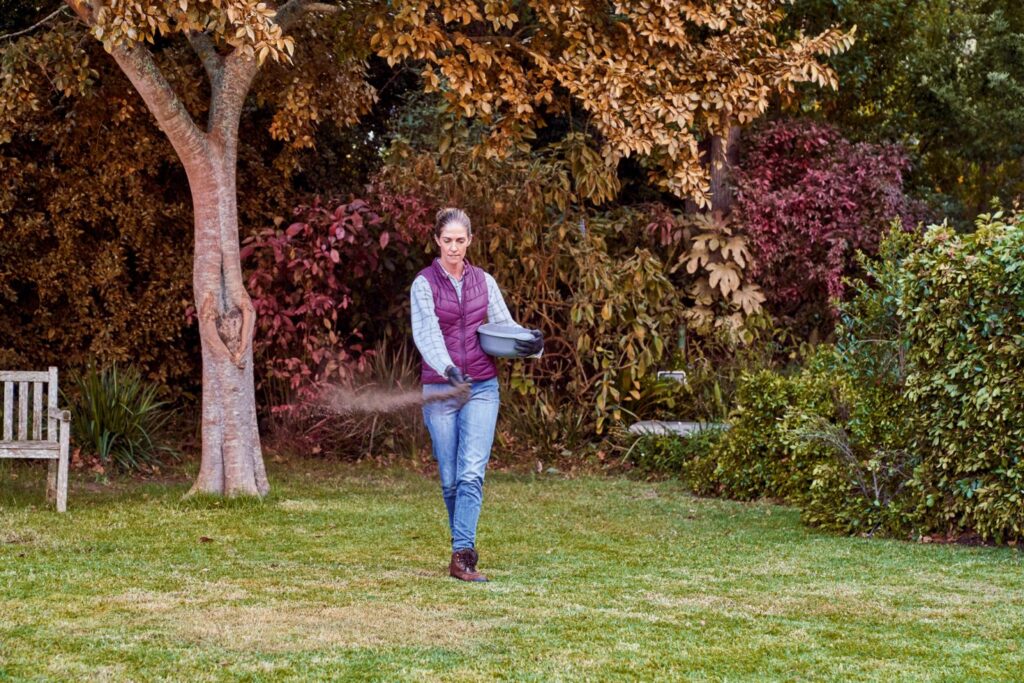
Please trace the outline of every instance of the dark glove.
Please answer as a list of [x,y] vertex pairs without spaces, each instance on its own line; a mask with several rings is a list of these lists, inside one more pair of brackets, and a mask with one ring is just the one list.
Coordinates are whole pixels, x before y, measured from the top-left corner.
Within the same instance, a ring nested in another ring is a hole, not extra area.
[[456,388],[460,389],[469,387],[472,380],[464,375],[460,369],[454,366],[448,366],[445,371],[445,376],[447,379],[449,384]]
[[544,346],[543,335],[540,330],[530,330],[533,339],[529,340],[516,340],[514,346],[517,354],[523,357],[532,356],[541,352]]

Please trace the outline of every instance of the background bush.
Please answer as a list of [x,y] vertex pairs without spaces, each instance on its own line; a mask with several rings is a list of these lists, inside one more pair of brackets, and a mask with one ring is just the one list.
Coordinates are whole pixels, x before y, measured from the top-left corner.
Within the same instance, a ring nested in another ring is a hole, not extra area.
[[845,279],[859,274],[856,252],[874,255],[892,220],[899,219],[910,228],[925,217],[924,207],[904,193],[903,179],[910,162],[900,147],[863,142],[851,143],[835,127],[808,121],[783,119],[773,122],[754,134],[744,149],[736,181],[736,212],[744,233],[749,236],[754,263],[752,274],[765,293],[768,309],[800,338],[829,336],[836,318],[831,300],[844,297]]
[[715,447],[722,437],[722,428],[710,427],[685,436],[671,434],[659,435],[647,435],[639,437],[630,448],[628,454],[632,463],[639,471],[647,473],[667,473],[676,475],[690,486],[696,492],[702,495],[721,494],[715,474],[716,463],[711,456]]
[[359,367],[349,367],[345,381],[323,382],[302,392],[303,399],[298,399],[296,392],[278,386],[276,380],[267,380],[265,391],[280,387],[275,407],[264,416],[262,424],[267,440],[275,450],[291,456],[318,456],[353,461],[371,458],[386,462],[399,458],[412,461],[429,452],[429,440],[420,412],[420,356],[410,344],[391,345],[383,343],[367,350]]
[[269,408],[310,398],[326,383],[348,381],[353,370],[362,367],[368,347],[363,328],[369,328],[371,344],[388,330],[386,322],[402,315],[408,295],[408,284],[418,263],[410,258],[410,245],[427,239],[424,230],[413,231],[419,224],[401,220],[404,216],[383,216],[381,198],[371,195],[372,202],[358,198],[342,202],[297,207],[294,222],[264,229],[245,239],[241,254],[249,272],[247,284],[257,315],[254,351],[258,387],[266,390],[271,384],[287,388]]
[[773,496],[800,506],[807,523],[845,533],[908,535],[935,534],[954,538],[969,532],[996,542],[1021,539],[1024,528],[1024,417],[1019,409],[1024,400],[1024,214],[980,216],[975,234],[958,235],[945,225],[933,226],[924,236],[895,228],[881,244],[879,259],[860,258],[867,279],[852,283],[853,297],[841,305],[835,346],[821,346],[800,371],[785,376],[769,369],[744,375],[736,390],[736,404],[729,417],[731,427],[711,446],[662,448],[656,456],[644,454],[647,462],[685,473],[680,461],[692,463],[693,472],[685,477],[695,491],[744,499]]
[[[455,137],[442,155],[397,139],[379,182],[396,196],[445,197],[447,202],[465,208],[473,222],[474,243],[468,258],[494,275],[519,323],[544,330],[546,343],[543,359],[503,364],[511,389],[545,404],[538,417],[558,415],[561,395],[590,409],[587,430],[594,435],[613,423],[660,409],[644,382],[654,371],[672,363],[681,330],[689,327],[695,339],[720,333],[742,343],[747,319],[759,312],[763,296],[747,275],[750,263],[746,241],[733,223],[713,215],[687,215],[667,205],[647,202],[600,211],[587,208],[588,197],[604,195],[611,180],[600,175],[598,159],[578,150],[521,153],[502,160],[473,157],[467,144],[474,131],[437,123]],[[423,264],[435,253],[434,243],[424,239]]]
[[999,540],[1024,537],[1024,314],[1024,213],[980,215],[973,234],[959,236],[946,226],[934,226],[904,262],[904,289],[898,312],[906,326],[908,375],[906,397],[915,418],[913,448],[924,457],[918,477],[923,490],[920,510],[929,528],[973,529],[984,538]]

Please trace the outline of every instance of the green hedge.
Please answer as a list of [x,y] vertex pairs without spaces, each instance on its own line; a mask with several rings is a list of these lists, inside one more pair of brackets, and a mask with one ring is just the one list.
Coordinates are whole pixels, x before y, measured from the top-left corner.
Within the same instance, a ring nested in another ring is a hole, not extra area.
[[924,491],[919,511],[928,527],[973,529],[986,539],[1002,540],[1024,538],[1024,214],[1009,215],[980,216],[975,233],[961,237],[944,225],[930,230],[919,247],[903,262],[905,289],[898,314],[905,321],[910,372],[905,396],[916,419],[913,447],[925,457],[917,477]]
[[787,376],[766,370],[745,375],[738,386],[729,430],[718,437],[678,447],[668,440],[648,445],[644,455],[649,463],[660,462],[658,448],[673,454],[672,467],[695,492],[744,499],[773,497],[801,507],[805,522],[840,532],[905,536],[975,532],[988,541],[1004,542],[1024,538],[1024,214],[981,216],[975,233],[958,236],[945,226],[933,226],[922,236],[895,230],[883,245],[879,261],[865,262],[868,281],[856,283],[854,300],[842,305],[836,346],[821,347],[801,371]]

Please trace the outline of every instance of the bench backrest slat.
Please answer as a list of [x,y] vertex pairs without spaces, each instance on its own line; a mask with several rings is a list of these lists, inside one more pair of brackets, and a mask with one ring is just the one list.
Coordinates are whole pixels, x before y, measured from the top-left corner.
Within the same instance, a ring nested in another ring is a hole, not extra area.
[[13,431],[13,393],[14,385],[10,382],[3,382],[3,440],[8,441],[12,441]]
[[34,382],[38,381],[45,382],[49,381],[49,371],[18,371],[0,370],[0,382]]
[[57,422],[53,415],[53,411],[58,410],[58,380],[56,367],[50,367],[48,371],[48,400],[47,402],[49,410],[47,412],[47,439],[51,441],[58,441]]
[[43,441],[42,428],[43,396],[44,388],[44,382],[33,382],[32,387],[32,411],[31,440],[39,441]]
[[18,412],[18,440],[22,441],[27,440],[28,432],[28,416],[29,382],[23,381],[18,384],[19,391],[18,400],[19,407]]

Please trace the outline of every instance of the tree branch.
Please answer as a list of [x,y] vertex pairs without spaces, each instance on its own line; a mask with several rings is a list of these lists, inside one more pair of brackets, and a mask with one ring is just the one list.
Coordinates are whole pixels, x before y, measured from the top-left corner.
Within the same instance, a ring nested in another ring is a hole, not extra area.
[[205,33],[190,32],[187,36],[190,44],[202,62],[211,84],[215,88],[223,74],[224,58],[218,53],[211,37]]
[[69,8],[66,6],[62,6],[31,26],[25,29],[0,36],[0,40],[9,40],[14,38],[31,32],[46,23],[59,14],[64,12]]
[[129,48],[116,45],[110,49],[110,53],[137,90],[156,119],[159,127],[167,136],[184,163],[207,144],[205,135],[196,125],[191,115],[153,60],[152,54],[144,47],[140,45]]
[[325,3],[310,3],[304,7],[306,12],[336,13],[342,9],[338,6]]
[[65,0],[66,4],[72,9],[87,26],[91,27],[93,23],[92,17],[93,13],[93,9],[87,0]]
[[288,31],[305,13],[315,12],[324,13],[335,13],[341,10],[341,6],[318,2],[311,2],[308,0],[287,0],[278,10],[274,20],[277,25],[284,31]]
[[[206,147],[206,137],[196,125],[191,115],[154,61],[148,49],[141,45],[129,47],[113,45],[107,49],[140,95],[155,118],[160,128],[166,135],[188,171],[188,161]],[[93,6],[86,0],[66,0],[67,4],[88,27],[93,25]]]
[[243,104],[251,88],[252,82],[259,68],[255,59],[236,48],[224,60],[219,82],[213,84],[211,96],[208,132],[222,142],[233,139],[237,131]]

